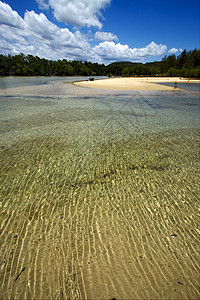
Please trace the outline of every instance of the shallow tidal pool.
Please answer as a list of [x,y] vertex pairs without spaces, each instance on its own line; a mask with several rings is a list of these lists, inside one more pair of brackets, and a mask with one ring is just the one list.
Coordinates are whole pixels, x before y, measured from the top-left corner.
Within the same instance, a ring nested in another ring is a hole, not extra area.
[[200,211],[199,194],[199,91],[184,86],[184,90],[169,92],[148,92],[104,91],[78,87],[68,83],[75,78],[53,78],[0,78],[0,268],[0,299],[200,299],[199,272],[199,215]]

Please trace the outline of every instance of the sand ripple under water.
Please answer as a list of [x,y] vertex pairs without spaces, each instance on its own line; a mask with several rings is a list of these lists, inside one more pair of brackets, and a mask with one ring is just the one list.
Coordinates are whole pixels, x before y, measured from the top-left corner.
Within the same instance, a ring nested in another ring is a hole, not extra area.
[[[198,130],[194,128],[161,128],[157,131],[144,129],[142,134],[131,134],[134,127],[143,126],[140,120],[144,117],[144,108],[146,104],[145,125],[150,118],[157,118],[153,112],[157,109],[154,102],[153,111],[144,101],[130,113],[130,107],[126,115],[124,109],[113,112],[117,104],[112,109],[108,108],[110,101],[106,102],[107,110],[102,112],[97,103],[94,110],[72,106],[76,101],[74,97],[69,110],[61,106],[62,99],[57,99],[56,109],[52,110],[52,99],[45,99],[44,110],[38,108],[38,99],[27,98],[32,105],[31,113],[26,106],[26,114],[16,118],[12,115],[2,129],[3,141],[0,148],[0,198],[0,299],[196,299],[200,299],[199,270],[199,173],[199,137]],[[36,117],[32,115],[33,109]]]

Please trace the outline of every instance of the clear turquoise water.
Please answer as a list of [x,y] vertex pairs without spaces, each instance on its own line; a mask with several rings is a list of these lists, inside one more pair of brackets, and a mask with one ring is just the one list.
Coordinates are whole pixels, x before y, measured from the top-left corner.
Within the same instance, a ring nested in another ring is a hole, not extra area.
[[[198,276],[199,272],[198,253],[199,172],[199,93],[195,90],[188,89],[178,92],[114,92],[93,90],[72,86],[67,78],[61,78],[66,92],[60,92],[59,79],[40,85],[44,78],[0,78],[2,90],[0,97],[0,147],[1,165],[0,188],[1,228],[0,269],[1,294],[6,298],[53,298],[57,299],[124,298],[164,298],[175,297],[175,291],[169,292],[169,286],[183,281],[188,286],[187,290],[179,290],[179,297],[198,298]],[[23,268],[24,270],[14,284],[15,280]],[[175,251],[179,259],[174,256]]]

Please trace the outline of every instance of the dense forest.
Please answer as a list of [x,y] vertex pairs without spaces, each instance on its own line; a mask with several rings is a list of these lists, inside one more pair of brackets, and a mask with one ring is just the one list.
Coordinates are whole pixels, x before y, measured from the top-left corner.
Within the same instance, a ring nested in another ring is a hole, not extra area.
[[118,62],[107,65],[95,63],[78,61],[67,61],[66,59],[55,61],[45,59],[30,55],[24,55],[23,53],[13,56],[8,53],[8,56],[0,55],[0,76],[7,76],[11,75],[18,76],[123,76],[127,77],[132,76],[178,76],[200,78],[200,50],[196,49],[192,51],[188,51],[184,50],[179,56],[173,55],[165,56],[162,61],[149,63],[144,63]]

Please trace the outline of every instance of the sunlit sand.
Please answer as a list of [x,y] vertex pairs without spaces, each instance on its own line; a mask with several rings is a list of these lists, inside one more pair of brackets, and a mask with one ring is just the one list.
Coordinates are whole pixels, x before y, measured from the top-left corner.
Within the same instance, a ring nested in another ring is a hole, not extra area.
[[[113,90],[146,90],[159,91],[178,90],[175,84],[179,82],[184,83],[192,82],[199,83],[200,81],[198,80],[194,80],[179,78],[173,77],[175,78],[169,77],[133,77],[131,78],[112,78],[100,80],[90,81],[77,82],[73,84],[75,84],[79,86],[86,87],[102,89]],[[162,85],[161,82],[166,83],[174,83],[174,87]],[[160,84],[155,84],[158,83]]]

